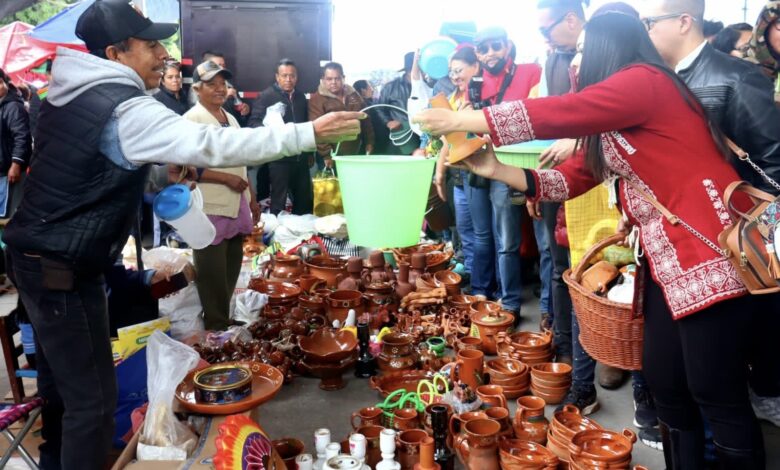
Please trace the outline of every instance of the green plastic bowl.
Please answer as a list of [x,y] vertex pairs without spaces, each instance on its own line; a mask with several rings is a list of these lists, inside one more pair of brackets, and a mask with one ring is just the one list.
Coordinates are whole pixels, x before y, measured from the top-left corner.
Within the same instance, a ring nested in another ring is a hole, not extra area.
[[350,241],[355,245],[374,248],[400,248],[418,244],[436,160],[419,157],[372,155],[369,156],[350,156],[334,157],[336,165]]
[[498,160],[507,165],[529,169],[536,169],[539,164],[539,156],[556,141],[553,140],[537,140],[513,145],[498,147],[494,149]]

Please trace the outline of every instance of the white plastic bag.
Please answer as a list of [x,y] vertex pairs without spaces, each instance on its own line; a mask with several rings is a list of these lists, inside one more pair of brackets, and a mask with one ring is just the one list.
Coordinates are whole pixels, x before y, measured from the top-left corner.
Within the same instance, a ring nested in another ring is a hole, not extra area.
[[190,370],[198,364],[200,357],[194,349],[170,338],[158,330],[149,337],[146,350],[148,373],[147,384],[149,403],[137,454],[139,460],[165,460],[173,458],[184,460],[193,451],[198,439],[193,432],[176,418],[172,410],[174,395],[176,388]]
[[339,239],[344,239],[348,237],[347,222],[345,216],[342,214],[334,214],[328,216],[322,217],[315,221],[315,229],[318,233]]
[[189,336],[193,333],[203,331],[204,327],[202,316],[202,307],[195,283],[191,283],[188,286],[171,295],[158,300],[159,312],[161,316],[166,316],[170,319],[171,327],[171,334],[173,338],[181,340]]
[[260,313],[268,302],[268,296],[252,290],[248,290],[235,295],[235,307],[231,312],[231,318],[237,321],[251,324],[259,320]]
[[185,250],[177,249],[161,246],[144,252],[142,256],[143,262],[146,269],[154,269],[158,271],[164,271],[168,273],[173,274],[183,271],[188,264],[191,264],[187,256],[184,255]]
[[286,111],[286,106],[283,102],[279,102],[269,107],[266,110],[266,114],[263,120],[263,126],[268,127],[273,127],[284,126],[284,115]]

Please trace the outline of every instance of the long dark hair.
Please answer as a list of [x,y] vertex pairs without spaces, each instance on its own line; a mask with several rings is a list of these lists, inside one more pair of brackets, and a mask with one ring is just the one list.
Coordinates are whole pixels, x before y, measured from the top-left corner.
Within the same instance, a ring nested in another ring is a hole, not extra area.
[[[591,19],[587,24],[585,40],[578,82],[578,90],[600,82],[628,66],[635,64],[647,64],[656,68],[672,80],[683,98],[692,109],[707,120],[715,142],[723,155],[728,154],[721,133],[708,117],[702,105],[681,79],[670,69],[665,64],[653,44],[644,26],[637,18],[618,12],[609,12]],[[608,175],[601,145],[600,135],[584,136],[583,143],[586,154],[586,162],[589,169],[597,180],[602,180]]]
[[7,75],[3,69],[0,69],[0,80],[4,82],[9,91],[9,92],[18,93],[17,88],[12,81],[10,77],[10,76]]

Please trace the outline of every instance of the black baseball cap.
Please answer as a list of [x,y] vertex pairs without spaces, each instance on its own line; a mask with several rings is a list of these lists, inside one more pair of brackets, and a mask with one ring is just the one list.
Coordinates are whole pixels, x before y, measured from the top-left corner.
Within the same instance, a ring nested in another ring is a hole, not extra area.
[[93,51],[101,50],[113,44],[132,38],[147,40],[161,40],[169,37],[176,33],[178,25],[174,23],[155,23],[145,17],[129,0],[97,0],[85,10],[79,18],[75,30],[77,37],[84,41],[88,50]]
[[409,52],[404,55],[404,68],[398,71],[401,72],[409,72],[412,70],[415,56],[415,52]]

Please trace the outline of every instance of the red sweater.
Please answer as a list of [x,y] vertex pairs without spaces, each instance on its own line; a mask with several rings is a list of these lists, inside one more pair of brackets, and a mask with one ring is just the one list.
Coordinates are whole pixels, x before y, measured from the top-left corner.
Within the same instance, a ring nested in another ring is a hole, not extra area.
[[[541,66],[534,64],[517,64],[515,74],[504,95],[503,100],[505,102],[526,99],[529,95],[532,88],[538,84],[541,78]],[[502,72],[497,75],[493,75],[486,70],[483,75],[482,96],[482,100],[490,100],[491,104],[496,104],[496,99],[506,75],[512,67],[512,63],[508,62]]]
[[[663,290],[666,301],[675,320],[691,314],[722,300],[744,295],[747,291],[734,268],[725,257],[680,225],[673,226],[650,204],[623,181],[629,180],[649,194],[716,245],[718,234],[732,221],[722,202],[723,190],[739,176],[718,150],[710,134],[706,121],[684,101],[672,80],[656,68],[644,64],[626,68],[603,81],[575,94],[506,103],[485,109],[494,144],[503,145],[538,139],[550,139],[600,134],[605,158],[610,174],[620,178],[620,203],[630,222],[639,227],[641,244],[653,278]],[[539,199],[562,201],[581,195],[598,184],[586,167],[582,154],[554,169],[533,172]]]

